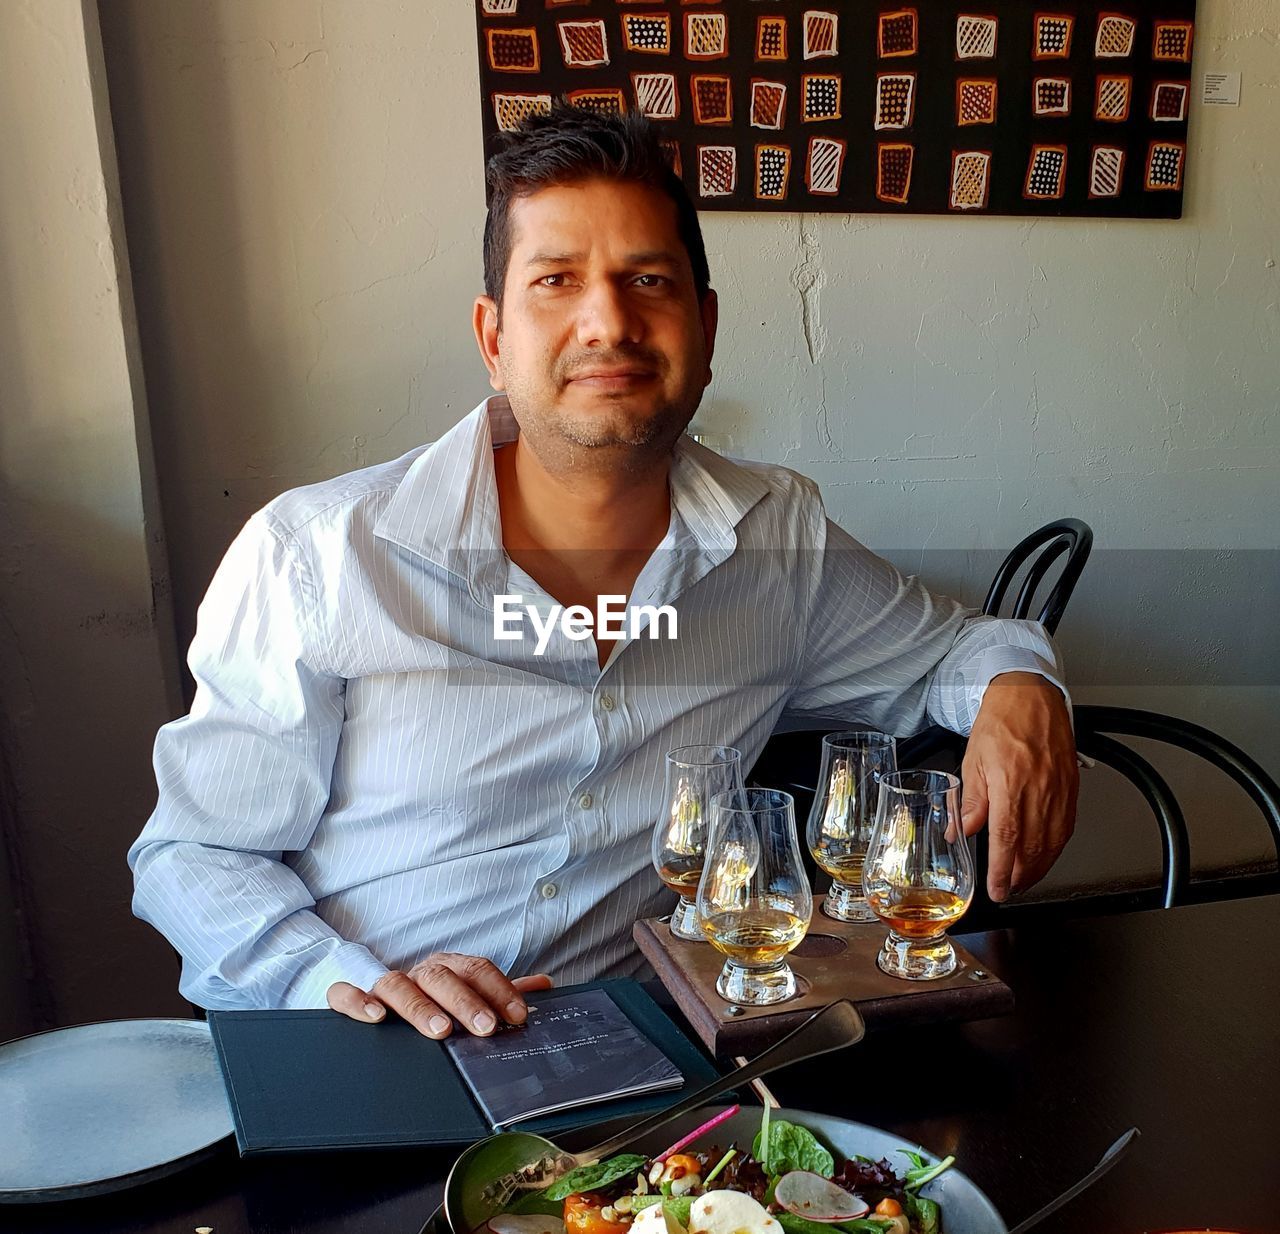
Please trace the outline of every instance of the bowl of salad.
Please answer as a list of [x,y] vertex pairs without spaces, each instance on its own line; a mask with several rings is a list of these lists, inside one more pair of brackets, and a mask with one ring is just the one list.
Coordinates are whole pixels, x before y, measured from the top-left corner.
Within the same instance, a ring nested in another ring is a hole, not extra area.
[[[478,1230],[452,1234],[1007,1234],[1007,1227],[994,1206],[949,1157],[941,1159],[882,1130],[840,1118],[797,1111],[704,1107],[610,1158],[578,1168],[541,1191],[521,1194]],[[450,1234],[442,1213],[426,1228],[436,1234]]]

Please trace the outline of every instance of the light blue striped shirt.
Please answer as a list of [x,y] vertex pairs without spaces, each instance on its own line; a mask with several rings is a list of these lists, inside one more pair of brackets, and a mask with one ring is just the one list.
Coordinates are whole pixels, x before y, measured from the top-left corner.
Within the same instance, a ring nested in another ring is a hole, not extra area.
[[443,949],[485,955],[513,974],[546,970],[561,982],[644,971],[630,935],[635,919],[668,912],[673,902],[650,866],[650,837],[664,791],[664,753],[686,743],[737,745],[749,768],[780,719],[822,715],[907,735],[931,720],[967,733],[988,683],[997,673],[1023,669],[1062,683],[1054,646],[1038,623],[989,620],[931,593],[828,522],[815,484],[783,467],[731,462],[683,437],[672,460],[670,529],[637,578],[630,603],[675,606],[678,638],[621,640],[601,671],[594,644],[555,633],[541,657],[533,640],[494,640],[494,596],[503,592],[549,608],[553,601],[503,553],[492,452],[518,435],[508,404],[492,397],[438,441],[392,462],[282,495],[253,517],[231,546],[202,603],[189,660],[198,687],[190,714],[161,728],[155,748],[159,803],[128,857],[136,878],[135,913],[160,929],[184,957],[182,993],[205,1008],[321,1007],[338,979],[366,989],[385,973]]

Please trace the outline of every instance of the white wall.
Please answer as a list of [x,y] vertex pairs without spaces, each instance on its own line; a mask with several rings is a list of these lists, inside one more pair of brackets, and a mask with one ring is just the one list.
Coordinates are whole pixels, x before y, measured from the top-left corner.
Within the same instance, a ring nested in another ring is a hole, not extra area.
[[[130,288],[118,275],[118,195],[109,123],[101,133],[96,124],[106,100],[95,8],[72,0],[9,0],[0,6],[0,621],[0,766],[9,779],[1,819],[8,853],[19,855],[13,889],[40,984],[35,1013],[62,1022],[181,1007],[171,990],[175,963],[162,942],[128,914],[129,877],[121,859],[155,790],[147,762],[152,731],[174,706],[173,638],[154,493],[145,412],[137,372]],[[19,968],[12,947],[0,964],[0,1001],[17,1006]],[[11,918],[0,925],[0,950],[6,947]]]

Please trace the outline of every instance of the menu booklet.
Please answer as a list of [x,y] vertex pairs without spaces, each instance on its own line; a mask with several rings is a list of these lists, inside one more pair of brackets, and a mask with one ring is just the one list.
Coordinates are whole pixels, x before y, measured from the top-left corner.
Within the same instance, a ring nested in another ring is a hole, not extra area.
[[305,1149],[464,1144],[511,1125],[545,1134],[615,1117],[643,1117],[716,1078],[716,1069],[634,980],[610,980],[525,995],[531,1011],[525,1027],[503,1029],[486,1039],[456,1032],[442,1042],[427,1039],[395,1015],[376,1025],[358,1023],[331,1011],[210,1012],[208,1018],[231,1105],[241,1155]]

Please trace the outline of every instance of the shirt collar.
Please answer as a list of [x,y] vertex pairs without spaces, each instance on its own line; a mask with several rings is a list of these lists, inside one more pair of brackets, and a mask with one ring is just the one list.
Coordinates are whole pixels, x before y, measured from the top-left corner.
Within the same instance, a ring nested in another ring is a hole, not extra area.
[[[485,400],[413,461],[375,526],[375,534],[433,562],[469,581],[473,595],[492,595],[504,585],[506,566],[493,461],[494,447],[514,441],[520,432],[506,396],[496,395]],[[736,525],[769,492],[762,477],[715,453],[684,435],[674,448],[670,479],[673,508],[702,548],[721,561],[737,547]]]

